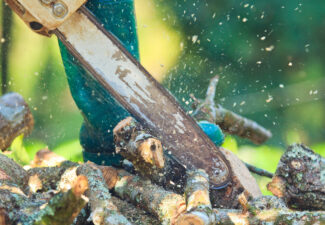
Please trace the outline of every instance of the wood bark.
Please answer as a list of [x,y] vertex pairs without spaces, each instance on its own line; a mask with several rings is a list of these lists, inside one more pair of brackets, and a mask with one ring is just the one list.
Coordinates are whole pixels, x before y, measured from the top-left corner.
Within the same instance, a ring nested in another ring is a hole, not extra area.
[[117,207],[123,216],[124,215],[132,224],[143,225],[149,225],[160,224],[159,220],[155,217],[142,209],[143,208],[137,207],[136,207],[132,204],[117,197],[113,196],[112,195],[112,200],[113,202]]
[[132,163],[136,171],[146,178],[148,178],[156,184],[160,185],[167,189],[171,190],[183,194],[186,177],[186,170],[182,164],[178,162],[176,158],[167,152],[169,151],[164,151],[160,141],[143,128],[137,121],[130,117],[128,117],[120,122],[114,129],[114,139],[116,146],[116,151]]
[[79,166],[77,170],[77,174],[87,176],[89,184],[89,188],[85,194],[89,199],[89,203],[91,210],[91,216],[90,214],[92,220],[95,225],[132,225],[124,216],[119,213],[117,208],[114,204],[111,199],[111,195],[104,179],[101,171],[95,164],[91,163],[86,163]]
[[209,196],[209,179],[208,175],[204,170],[198,169],[199,170],[189,171],[187,173],[187,178],[185,190],[185,194],[187,209],[188,212],[199,208],[212,208]]
[[[116,176],[115,178],[111,178],[108,182],[110,187],[114,187],[114,193],[119,197],[124,200],[126,200],[141,208],[145,209],[145,210],[158,218],[162,224],[174,224],[177,217],[185,211],[186,207],[185,201],[183,197],[173,192],[167,191],[160,187],[151,183],[150,181],[135,175],[132,175],[127,172],[123,170],[115,170],[111,167],[101,167],[102,171],[106,170],[104,173],[107,177]],[[107,175],[111,172],[111,176]]]
[[66,171],[72,168],[76,168],[79,164],[67,161],[66,161],[60,164],[60,166],[50,167],[37,167],[27,170],[28,176],[29,176],[28,185],[31,191],[34,193],[38,191],[44,192],[52,190],[55,190],[59,188],[62,177]]
[[288,205],[292,208],[306,210],[325,210],[325,159],[308,148],[303,145],[297,144],[289,147],[287,151],[282,156],[278,165],[275,175],[272,180],[272,182],[268,184],[268,188],[274,195],[285,199]]
[[224,108],[220,105],[216,105],[214,101],[216,91],[216,87],[218,83],[219,77],[217,76],[211,79],[209,86],[207,90],[206,98],[202,103],[193,96],[192,98],[194,99],[196,108],[193,114],[194,118],[199,121],[204,120],[218,124],[222,130],[230,134],[236,135],[240,137],[249,139],[256,144],[262,144],[267,140],[272,137],[271,132],[255,122],[249,119],[243,117],[235,113]]
[[[34,194],[25,195],[18,185],[3,176],[3,180],[1,180],[0,195],[0,208],[5,221],[9,224],[31,224],[54,225],[70,225],[83,207],[87,204],[87,200],[82,197],[83,194],[88,187],[87,179],[85,177],[81,176],[74,180],[74,184],[71,189],[66,192],[53,193],[46,196],[40,194],[32,195]],[[10,181],[4,185],[4,180]],[[10,176],[11,180],[15,180],[15,178]]]
[[187,213],[180,215],[176,222],[177,225],[183,224],[202,225],[207,225],[215,223],[215,217],[212,208],[209,196],[209,179],[207,175],[204,170],[196,170],[187,172],[187,179],[185,191],[185,196],[187,207]]
[[66,192],[60,192],[50,199],[45,208],[38,213],[38,218],[34,220],[33,224],[38,225],[71,225],[76,217],[85,206],[88,200],[82,197],[84,193],[88,188],[88,182],[86,176],[79,176],[74,182],[74,186]]
[[15,93],[8,93],[0,98],[0,149],[5,150],[9,147],[14,139],[21,134],[26,134],[26,135],[30,133],[34,125],[34,120],[29,108],[27,104],[24,100],[19,94]]
[[213,209],[208,214],[204,211],[196,211],[186,214],[179,218],[178,225],[212,225],[216,224],[231,225],[257,225],[261,224],[276,225],[281,225],[300,224],[298,225],[323,224],[325,221],[325,215],[324,211],[293,211],[287,208],[282,200],[273,196],[263,196],[247,203],[248,211],[244,210],[226,209]]
[[1,183],[6,182],[10,182],[14,183],[21,189],[23,193],[27,194],[29,190],[28,184],[29,176],[27,172],[19,165],[11,159],[6,156],[2,154],[0,154],[0,181]]

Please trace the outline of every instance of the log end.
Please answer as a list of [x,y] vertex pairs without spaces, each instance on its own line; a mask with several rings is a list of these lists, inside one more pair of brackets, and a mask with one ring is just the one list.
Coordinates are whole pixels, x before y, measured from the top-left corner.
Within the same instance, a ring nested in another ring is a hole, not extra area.
[[177,220],[175,224],[178,225],[204,225],[206,224],[204,220],[200,217],[194,214],[188,213],[189,214],[184,214],[180,216]]
[[278,176],[274,176],[271,182],[267,184],[267,188],[271,193],[277,197],[281,198],[285,196],[284,195],[286,187],[284,179]]
[[155,166],[158,168],[163,168],[165,163],[161,141],[155,138],[148,138],[140,143],[137,149],[138,149],[139,153],[140,153],[141,157],[145,162]]
[[118,180],[118,172],[114,168],[107,166],[99,166],[100,170],[101,170],[105,181],[107,185],[110,190],[114,188]]
[[[114,142],[117,143],[122,142],[120,141],[125,141],[125,139],[129,139],[130,137],[128,136],[132,133],[130,132],[128,132],[127,128],[131,128],[132,127],[132,123],[135,123],[135,120],[131,117],[127,117],[127,118],[121,121],[117,124],[113,130],[114,138]],[[127,136],[129,137],[126,137]]]
[[73,189],[72,187],[73,192],[76,197],[79,197],[84,194],[84,193],[88,188],[88,180],[86,176],[82,175],[80,175],[80,177],[79,175],[75,181],[74,180]]
[[48,147],[37,152],[31,164],[32,167],[51,167],[60,166],[62,162],[66,161],[66,159],[49,150]]

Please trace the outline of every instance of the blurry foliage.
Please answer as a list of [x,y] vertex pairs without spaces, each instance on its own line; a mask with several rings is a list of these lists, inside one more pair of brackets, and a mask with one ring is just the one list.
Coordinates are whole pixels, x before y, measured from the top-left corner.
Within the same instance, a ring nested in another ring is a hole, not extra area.
[[[153,75],[175,94],[178,99],[182,100],[184,106],[189,110],[189,94],[194,93],[198,98],[203,98],[210,78],[216,74],[222,76],[218,89],[217,102],[232,110],[255,120],[273,131],[274,137],[264,146],[256,147],[245,141],[228,136],[224,146],[239,155],[244,161],[274,172],[278,161],[285,146],[294,142],[303,142],[309,145],[319,153],[325,156],[325,84],[324,69],[325,47],[325,19],[324,15],[325,5],[321,0],[312,1],[302,0],[244,1],[226,0],[135,0],[140,47],[141,62]],[[0,29],[2,34],[1,47],[8,43],[8,50],[1,55],[9,61],[7,83],[8,89],[22,94],[30,106],[36,122],[34,133],[23,141],[21,137],[17,138],[11,147],[12,152],[11,156],[24,164],[31,160],[36,152],[46,146],[70,160],[82,161],[81,148],[77,140],[82,118],[71,97],[64,73],[56,38],[42,37],[30,31],[22,21],[14,15],[10,38],[6,40],[3,25]],[[2,15],[3,7],[0,14],[2,19],[1,24],[7,24],[8,19]],[[262,187],[269,180],[265,178],[258,178]]]
[[322,60],[325,53],[325,19],[324,14],[325,6],[321,0],[311,1],[303,0],[281,1],[283,0],[265,1],[205,0],[176,0],[172,1],[154,0],[166,24],[179,31],[183,37],[180,44],[181,50],[177,66],[170,70],[164,83],[178,98],[188,102],[190,91],[199,97],[203,98],[210,78],[216,74],[221,76],[217,101],[228,108],[256,120],[273,131],[274,137],[268,144],[284,146],[290,143],[286,142],[286,133],[290,131],[296,132],[301,140],[308,144],[324,141],[325,131],[325,106],[324,102],[325,92],[324,64]]

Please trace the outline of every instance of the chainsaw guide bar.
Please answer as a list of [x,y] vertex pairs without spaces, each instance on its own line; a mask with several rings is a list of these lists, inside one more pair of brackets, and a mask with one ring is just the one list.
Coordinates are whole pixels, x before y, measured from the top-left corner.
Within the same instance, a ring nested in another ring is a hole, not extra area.
[[[187,115],[172,95],[153,78],[143,67],[123,46],[112,34],[105,30],[88,9],[83,5],[75,12],[70,14],[54,29],[48,29],[48,34],[55,34],[58,38],[78,61],[91,75],[96,80],[138,121],[160,140],[165,148],[172,153],[183,166],[188,169],[200,168],[205,170],[209,175],[211,188],[222,188],[231,182],[231,170],[229,164],[220,151],[197,124],[193,118]],[[32,1],[30,0],[18,0],[23,7],[23,1]],[[11,3],[14,0],[6,0]]]

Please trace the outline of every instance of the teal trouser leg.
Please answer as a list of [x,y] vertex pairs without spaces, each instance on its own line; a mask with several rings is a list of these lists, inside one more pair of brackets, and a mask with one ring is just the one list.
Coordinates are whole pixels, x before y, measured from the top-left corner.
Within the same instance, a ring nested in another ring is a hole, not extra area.
[[[80,141],[84,151],[84,161],[90,160],[98,164],[113,165],[119,165],[121,157],[114,154],[113,135],[112,130],[118,122],[130,115],[105,89],[100,86],[98,82],[91,78],[72,55],[70,55],[66,48],[60,43],[62,57],[66,71],[68,81],[72,95],[84,118],[84,122],[80,132]],[[135,58],[139,59],[138,44],[136,31],[134,9],[133,0],[91,0],[85,5],[104,26],[108,30],[116,36],[124,45]]]

